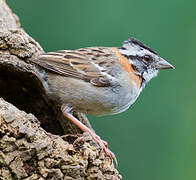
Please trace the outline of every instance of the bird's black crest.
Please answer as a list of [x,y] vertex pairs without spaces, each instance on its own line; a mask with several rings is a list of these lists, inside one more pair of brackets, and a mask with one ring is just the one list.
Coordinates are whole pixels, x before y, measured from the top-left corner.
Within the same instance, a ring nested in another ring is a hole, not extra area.
[[157,52],[156,52],[147,46],[143,44],[143,43],[138,40],[134,38],[129,38],[128,41],[130,43],[132,43],[141,47],[148,50],[153,53],[157,55],[158,55]]

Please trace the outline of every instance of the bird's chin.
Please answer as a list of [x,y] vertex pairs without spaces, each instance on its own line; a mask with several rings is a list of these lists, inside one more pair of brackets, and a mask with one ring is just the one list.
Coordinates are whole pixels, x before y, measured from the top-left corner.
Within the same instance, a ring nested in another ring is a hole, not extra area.
[[145,83],[149,82],[150,80],[158,75],[158,70],[156,69],[151,69],[149,70],[144,72],[143,74],[143,78],[145,81]]

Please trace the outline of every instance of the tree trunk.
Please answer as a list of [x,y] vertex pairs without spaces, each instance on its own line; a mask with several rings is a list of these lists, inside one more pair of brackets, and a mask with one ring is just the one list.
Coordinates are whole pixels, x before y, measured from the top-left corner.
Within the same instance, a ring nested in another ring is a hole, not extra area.
[[[73,125],[68,121],[64,119],[60,110],[47,96],[42,85],[42,80],[39,76],[34,65],[30,64],[28,59],[44,52],[41,46],[34,40],[20,27],[20,23],[18,18],[9,8],[4,0],[0,0],[0,98],[0,179],[77,179],[122,179],[118,173],[113,164],[93,141],[89,135],[84,133],[84,140],[80,143],[73,145],[74,140],[78,137],[74,134],[80,133],[80,130]],[[88,120],[84,114],[74,112],[75,116],[85,124],[90,127]]]

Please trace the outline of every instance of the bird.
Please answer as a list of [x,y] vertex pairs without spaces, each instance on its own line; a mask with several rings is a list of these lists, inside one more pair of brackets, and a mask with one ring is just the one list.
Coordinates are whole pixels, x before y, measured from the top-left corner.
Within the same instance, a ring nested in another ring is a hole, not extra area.
[[77,118],[73,116],[73,111],[89,114],[97,116],[118,114],[128,109],[136,100],[145,86],[152,78],[156,77],[160,69],[174,69],[174,66],[159,56],[157,52],[152,49],[135,38],[132,37],[125,41],[124,41],[120,47],[109,47],[97,46],[77,49],[75,50],[61,50],[53,52],[49,52],[41,54],[34,58],[30,59],[30,61],[38,66],[42,69],[43,83],[45,89],[48,96],[58,104],[64,116],[84,132],[88,132],[92,137],[92,138],[111,159],[117,161],[113,152],[108,149],[108,144],[99,137],[96,133],[80,122]]

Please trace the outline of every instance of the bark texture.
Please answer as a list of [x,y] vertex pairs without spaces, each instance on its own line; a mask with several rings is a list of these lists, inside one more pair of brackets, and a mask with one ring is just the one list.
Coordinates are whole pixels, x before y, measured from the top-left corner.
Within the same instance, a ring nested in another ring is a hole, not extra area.
[[115,169],[110,159],[105,157],[104,153],[100,151],[99,147],[95,144],[93,142],[91,138],[88,134],[84,134],[84,141],[73,146],[73,141],[77,138],[76,135],[65,135],[61,137],[47,132],[42,128],[40,126],[40,122],[36,119],[34,115],[26,113],[17,109],[16,107],[5,101],[1,97],[0,102],[0,178],[3,179],[43,179],[83,179],[121,179],[121,177]]
[[[19,19],[9,8],[4,0],[0,0],[0,97],[2,97],[0,100],[0,179],[121,179],[112,162],[102,153],[100,149],[87,134],[83,134],[84,140],[79,144],[73,145],[74,140],[77,138],[75,134],[80,132],[80,130],[64,119],[60,110],[47,96],[42,85],[42,80],[38,75],[35,66],[29,63],[28,59],[38,55],[43,52],[41,46],[26,33],[20,26]],[[75,112],[75,116],[90,127],[88,120],[84,114]]]

